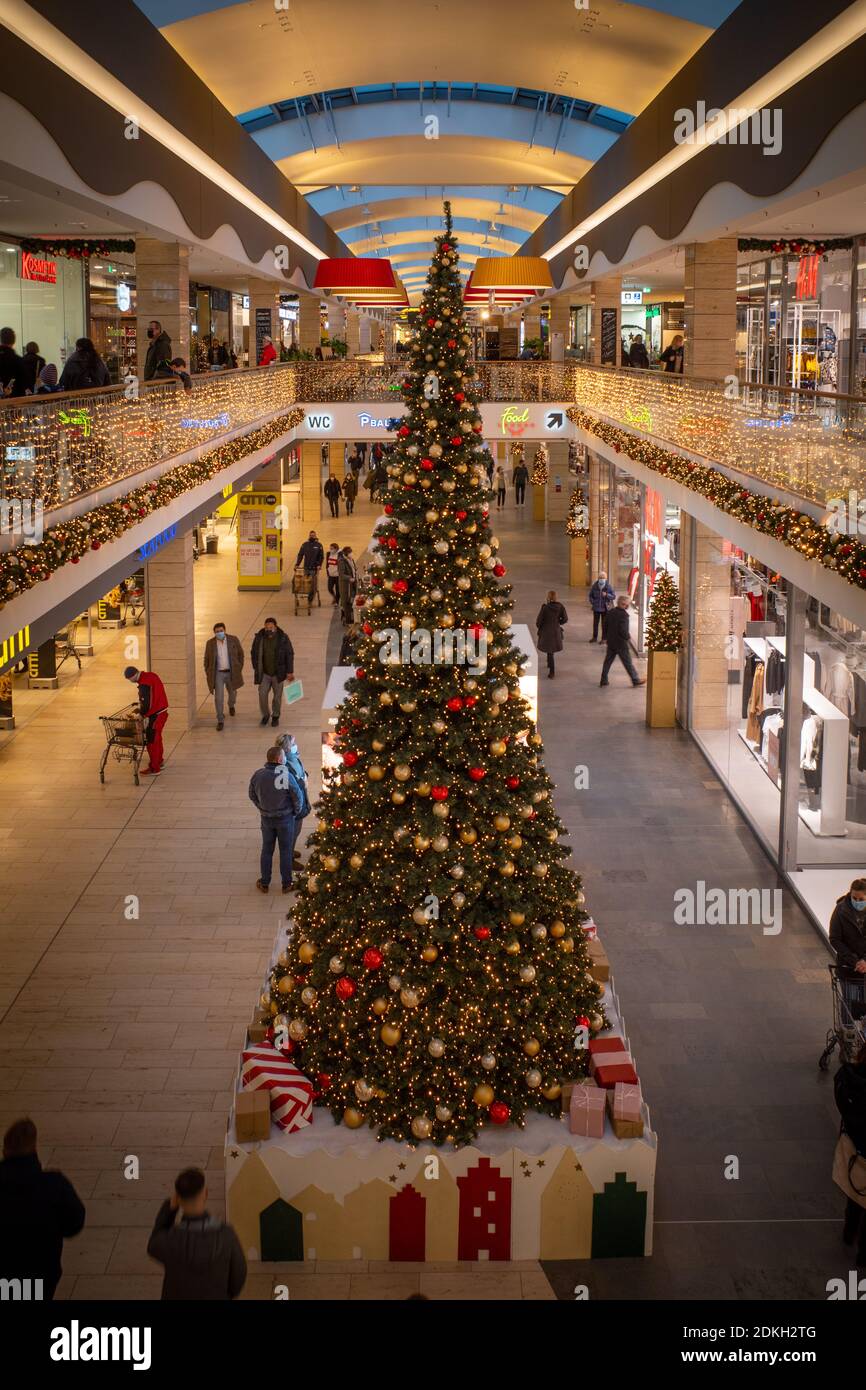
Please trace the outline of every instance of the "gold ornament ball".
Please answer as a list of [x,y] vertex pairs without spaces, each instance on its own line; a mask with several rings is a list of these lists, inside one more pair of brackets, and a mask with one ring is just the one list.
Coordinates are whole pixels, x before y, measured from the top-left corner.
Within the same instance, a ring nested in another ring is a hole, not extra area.
[[463,843],[467,845],[473,845],[477,840],[478,836],[474,828],[468,828],[460,831],[460,838]]
[[439,952],[437,947],[431,944],[424,947],[421,953],[422,959],[426,962],[430,963],[436,960],[438,957]]
[[358,1079],[354,1085],[354,1089],[356,1097],[360,1102],[365,1103],[372,1099],[375,1093],[373,1088],[364,1079]]
[[315,944],[309,941],[301,942],[298,953],[300,962],[304,964],[311,964],[313,961],[317,952],[317,948]]
[[525,1080],[528,1088],[533,1089],[538,1088],[541,1084],[542,1077],[540,1072],[536,1069],[531,1069],[525,1073]]
[[538,862],[533,867],[533,873],[539,877],[544,877],[548,874],[549,866],[546,862]]
[[445,1048],[445,1044],[442,1039],[433,1037],[428,1044],[428,1051],[431,1056],[438,1059],[444,1054]]
[[551,924],[550,929],[551,936],[555,938],[560,938],[564,936],[566,932],[566,927],[565,923],[558,919]]
[[419,1001],[419,994],[413,989],[407,988],[401,990],[400,995],[401,1002],[405,1008],[417,1008]]
[[414,1137],[421,1140],[428,1139],[432,1130],[432,1122],[425,1116],[415,1116],[411,1123],[411,1129]]
[[345,963],[342,957],[335,955],[329,960],[329,970],[335,974],[340,974],[344,973],[345,967]]
[[427,782],[422,782],[417,784],[414,790],[416,795],[423,797],[429,796],[431,791],[431,784]]
[[523,844],[523,839],[517,832],[514,835],[510,836],[507,842],[510,848],[517,850],[521,848]]
[[509,924],[516,927],[522,926],[525,922],[526,918],[524,913],[515,910],[509,913]]
[[534,1038],[529,1038],[523,1045],[523,1050],[526,1055],[530,1057],[534,1057],[538,1055],[541,1045],[538,1039]]
[[514,875],[516,866],[512,861],[508,860],[499,866],[499,872],[501,876],[509,877]]
[[356,854],[351,855],[349,861],[350,867],[358,871],[363,864],[363,856]]
[[543,1094],[546,1099],[553,1101],[559,1099],[561,1095],[561,1085],[558,1083],[554,1083],[543,1089]]
[[317,991],[313,988],[308,986],[301,990],[301,998],[303,1003],[308,1006],[312,1006],[316,1002],[317,996]]
[[437,1120],[443,1123],[447,1123],[451,1119],[453,1111],[448,1106],[442,1105],[437,1105],[435,1113]]
[[496,1058],[494,1054],[488,1052],[481,1056],[481,1064],[484,1069],[489,1070],[495,1069],[496,1065]]
[[503,756],[507,750],[507,746],[505,742],[501,740],[492,740],[489,745],[490,751],[493,756]]
[[301,1019],[295,1018],[290,1020],[288,1030],[290,1038],[294,1041],[300,1041],[305,1037],[307,1030],[306,1023]]
[[400,781],[407,781],[411,774],[411,770],[409,766],[405,764],[397,764],[394,769],[394,777]]
[[446,723],[440,719],[436,719],[432,721],[431,727],[436,734],[441,734],[446,731],[447,727]]
[[382,1026],[380,1033],[380,1038],[386,1046],[392,1047],[397,1045],[401,1038],[401,1029],[395,1025],[387,1023]]
[[511,824],[510,817],[503,814],[499,814],[494,817],[494,825],[497,830],[503,832],[508,830]]
[[289,965],[289,954],[287,950],[283,950],[278,957],[277,963],[284,968]]
[[531,933],[534,939],[539,940],[544,940],[547,935],[547,929],[545,925],[541,924],[535,924],[531,929]]
[[383,595],[377,594],[372,597],[372,605],[377,608],[383,607],[385,602]]
[[393,702],[391,694],[386,691],[382,691],[379,696],[379,703],[384,706],[390,706]]
[[259,1007],[264,1010],[269,1008],[271,1000],[270,993],[268,992],[264,992],[260,996]]
[[385,1014],[387,1012],[389,1005],[388,999],[384,997],[378,997],[372,1001],[372,1008],[374,1013],[380,1016]]
[[393,974],[389,980],[389,987],[394,993],[400,990],[402,986],[402,978],[397,974]]
[[495,687],[492,692],[492,697],[497,703],[502,704],[508,699],[509,694],[508,687],[502,684],[501,686]]
[[[318,877],[314,874],[309,874],[307,881],[307,891],[310,893],[316,893],[318,890]],[[343,779],[348,781],[348,775]]]
[[286,995],[293,991],[295,984],[294,979],[291,975],[286,975],[279,980],[277,988],[279,994]]
[[443,853],[449,848],[449,838],[443,835],[439,835],[433,839],[432,846],[435,852],[439,853]]
[[339,866],[339,858],[335,856],[326,856],[323,861],[324,868],[330,872],[335,872]]
[[364,1124],[364,1116],[356,1109],[351,1107],[344,1110],[343,1120],[343,1124],[352,1129],[358,1129]]
[[455,892],[451,898],[452,903],[456,910],[460,910],[464,907],[466,900],[466,896],[461,892]]
[[507,943],[505,949],[507,954],[515,955],[520,953],[520,942],[515,938],[511,938]]
[[383,780],[384,774],[384,770],[379,764],[373,764],[368,769],[367,775],[370,780],[375,781]]
[[532,983],[536,977],[536,970],[534,966],[530,964],[526,964],[520,968],[519,977],[523,983]]
[[521,818],[528,819],[532,817],[533,811],[533,807],[530,805],[524,805],[519,808],[519,813]]
[[478,1085],[473,1093],[473,1102],[480,1107],[485,1108],[491,1104],[494,1098],[494,1091],[492,1087],[486,1083],[482,1083]]
[[440,802],[435,804],[434,804],[432,809],[434,816],[440,819],[446,819],[449,815],[449,807],[445,804]]
[[371,745],[373,750],[377,752],[383,751],[385,747],[384,743],[377,739],[373,739]]
[[431,841],[426,837],[418,833],[413,840],[414,848],[420,853],[426,851],[430,846]]
[[562,939],[559,943],[560,946],[563,951],[568,954],[573,953],[575,946],[574,939],[570,936],[569,936]]
[[590,1028],[592,1032],[599,1032],[603,1025],[603,1016],[597,1013],[590,1016]]
[[405,713],[413,713],[417,708],[417,702],[413,701],[400,702],[400,709]]
[[428,920],[425,908],[419,907],[413,910],[412,917],[414,922],[419,925],[425,925]]
[[391,799],[393,804],[402,805],[406,802],[407,798],[406,794],[398,789],[396,789],[391,792]]

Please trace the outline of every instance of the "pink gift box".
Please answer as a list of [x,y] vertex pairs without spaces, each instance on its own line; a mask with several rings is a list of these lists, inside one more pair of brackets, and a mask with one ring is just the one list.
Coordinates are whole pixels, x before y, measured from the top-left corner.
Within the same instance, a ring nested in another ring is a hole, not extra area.
[[617,1083],[614,1088],[613,1101],[613,1116],[618,1119],[638,1121],[641,1117],[641,1110],[642,1098],[640,1084],[634,1085],[621,1083]]
[[584,935],[587,940],[593,940],[597,938],[597,928],[592,918],[580,925]]
[[572,1134],[587,1137],[602,1138],[604,1131],[605,1103],[605,1093],[595,1086],[575,1085],[572,1091],[569,1115],[569,1129]]

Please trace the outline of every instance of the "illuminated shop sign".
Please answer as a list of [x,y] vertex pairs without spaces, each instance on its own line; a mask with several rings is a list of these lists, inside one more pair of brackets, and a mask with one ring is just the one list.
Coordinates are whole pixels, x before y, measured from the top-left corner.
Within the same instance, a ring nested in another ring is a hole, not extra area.
[[621,304],[624,306],[640,306],[643,302],[643,290],[623,290],[621,293]]
[[198,419],[190,417],[185,417],[180,420],[181,427],[189,429],[223,429],[228,427],[231,419],[225,411],[219,415],[209,419]]
[[57,279],[57,265],[56,261],[39,257],[32,253],[21,251],[21,273],[20,277],[24,280],[55,284]]
[[59,420],[62,425],[81,430],[84,438],[88,438],[91,434],[92,422],[90,411],[84,407],[76,409],[59,411]]
[[530,408],[507,407],[502,413],[500,420],[500,428],[502,435],[508,435],[515,437],[521,435],[526,429],[534,427],[534,422],[530,418]]
[[177,523],[167,528],[138,548],[138,552],[142,560],[146,560],[174,539],[177,533]]
[[129,285],[121,281],[116,288],[116,303],[118,308],[121,312],[125,312],[129,310],[131,306],[131,293]]
[[388,418],[377,418],[363,412],[358,414],[359,425],[363,428],[380,429],[390,431],[398,429],[402,423],[400,417]]
[[786,412],[777,418],[761,418],[747,419],[745,422],[746,427],[755,428],[767,428],[776,429],[785,427],[793,421],[793,414],[790,412]]
[[5,450],[5,457],[7,462],[31,462],[35,461],[35,446],[20,446],[8,445]]
[[334,426],[334,419],[331,414],[325,413],[326,414],[310,415],[307,418],[307,424],[311,430],[324,431],[330,431]]

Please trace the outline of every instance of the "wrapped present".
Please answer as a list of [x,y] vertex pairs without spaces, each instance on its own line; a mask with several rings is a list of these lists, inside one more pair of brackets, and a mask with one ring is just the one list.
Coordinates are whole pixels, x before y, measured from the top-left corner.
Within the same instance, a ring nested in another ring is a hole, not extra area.
[[312,1122],[312,1084],[285,1056],[267,1043],[245,1049],[242,1055],[242,1082],[245,1089],[266,1089],[269,1093],[271,1118],[283,1131],[290,1132],[297,1130]]
[[596,939],[591,939],[586,942],[590,963],[590,975],[598,983],[604,983],[610,979],[610,964],[601,942]]
[[597,1089],[596,1083],[593,1077],[582,1078],[580,1081],[571,1081],[562,1083],[561,1096],[561,1105],[563,1114],[569,1114],[571,1097],[575,1085],[586,1085]]
[[253,1089],[239,1092],[235,1099],[235,1123],[236,1139],[240,1144],[269,1138],[271,1129],[270,1098],[268,1091],[264,1089]]
[[597,939],[597,926],[591,917],[581,924],[581,930],[583,931],[584,937],[587,941]]
[[591,1038],[588,1044],[588,1049],[590,1056],[591,1064],[606,1060],[625,1060],[622,1058],[613,1058],[608,1054],[621,1053],[628,1055],[628,1051],[622,1038],[616,1034],[612,1036]]
[[572,1134],[586,1137],[601,1138],[604,1132],[605,1100],[604,1092],[593,1086],[578,1082],[573,1088],[571,1094],[569,1114],[569,1129]]
[[640,1084],[617,1083],[613,1089],[606,1092],[611,1123],[617,1138],[621,1139],[642,1137],[644,1128],[641,1112],[642,1099]]
[[248,1039],[251,1044],[261,1044],[265,1041],[270,1030],[270,1025],[269,1023],[253,1019],[248,1028]]
[[593,1074],[598,1086],[604,1089],[612,1089],[618,1083],[630,1085],[638,1085],[638,1078],[631,1061],[630,1056],[628,1061],[624,1063],[605,1062],[595,1066],[593,1070]]

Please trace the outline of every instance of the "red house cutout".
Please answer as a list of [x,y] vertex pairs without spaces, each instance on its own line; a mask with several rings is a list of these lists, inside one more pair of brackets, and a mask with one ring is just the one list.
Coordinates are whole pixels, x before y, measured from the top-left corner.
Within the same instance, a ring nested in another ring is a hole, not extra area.
[[421,1262],[425,1260],[426,1200],[411,1184],[407,1184],[396,1194],[391,1197],[389,1204],[389,1260]]
[[510,1260],[511,1200],[511,1180],[492,1167],[488,1158],[481,1158],[478,1165],[456,1180],[460,1195],[458,1237],[458,1260],[477,1260],[485,1256],[491,1260]]

